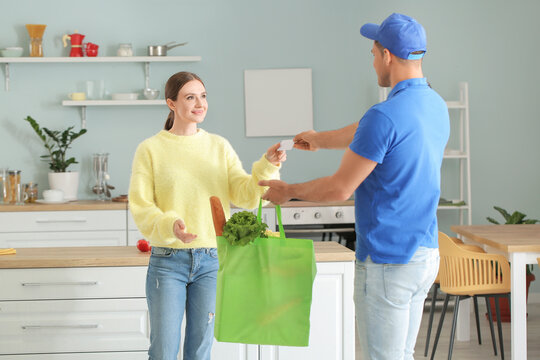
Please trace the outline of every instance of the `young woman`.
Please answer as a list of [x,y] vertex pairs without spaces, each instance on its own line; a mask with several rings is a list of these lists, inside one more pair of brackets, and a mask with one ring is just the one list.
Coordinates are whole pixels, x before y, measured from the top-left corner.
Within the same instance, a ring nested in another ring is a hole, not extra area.
[[150,241],[152,248],[146,283],[146,292],[151,324],[149,359],[160,360],[176,359],[180,343],[182,321],[185,309],[186,325],[183,353],[185,360],[210,360],[213,339],[216,283],[218,266],[216,239],[209,200],[210,196],[219,196],[227,216],[230,212],[229,203],[245,208],[255,208],[266,189],[257,185],[259,180],[279,178],[280,163],[286,159],[285,151],[278,151],[279,144],[274,145],[252,166],[252,176],[245,172],[237,155],[227,140],[220,136],[206,132],[197,126],[204,121],[207,110],[206,90],[202,80],[194,73],[180,72],[172,76],[166,83],[165,92],[166,101],[170,111],[164,130],[145,140],[137,147],[133,162],[129,193],[130,209],[139,230]]

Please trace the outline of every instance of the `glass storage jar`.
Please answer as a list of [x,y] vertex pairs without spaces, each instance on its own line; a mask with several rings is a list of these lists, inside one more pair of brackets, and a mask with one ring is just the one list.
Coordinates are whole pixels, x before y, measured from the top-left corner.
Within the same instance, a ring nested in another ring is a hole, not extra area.
[[117,51],[117,55],[120,56],[133,56],[133,54],[132,45],[129,43],[122,43],[124,44],[119,44],[119,47]]
[[21,170],[8,170],[8,175],[7,202],[11,204],[16,204],[21,197],[20,195],[22,191],[21,184]]
[[0,168],[0,203],[8,203],[8,169],[4,168]]
[[25,198],[25,202],[30,203],[35,203],[37,199],[38,195],[38,184],[36,183],[31,182],[30,183],[26,183],[23,187],[25,192],[27,196]]

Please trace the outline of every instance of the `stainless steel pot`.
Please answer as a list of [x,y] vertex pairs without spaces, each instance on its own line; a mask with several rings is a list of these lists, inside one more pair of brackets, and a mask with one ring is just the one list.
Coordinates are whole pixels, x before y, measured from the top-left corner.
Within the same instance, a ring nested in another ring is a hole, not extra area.
[[149,56],[165,56],[167,55],[167,51],[175,47],[182,46],[187,44],[187,42],[182,43],[178,44],[174,44],[174,42],[173,42],[163,45],[149,46],[147,47],[148,55]]

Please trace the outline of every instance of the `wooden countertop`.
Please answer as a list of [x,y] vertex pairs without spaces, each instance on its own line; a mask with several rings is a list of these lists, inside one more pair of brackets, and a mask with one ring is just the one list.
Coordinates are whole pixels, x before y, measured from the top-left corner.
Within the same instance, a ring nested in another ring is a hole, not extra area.
[[91,210],[127,210],[127,202],[100,201],[96,200],[81,200],[79,201],[74,201],[61,204],[26,203],[23,205],[18,205],[0,204],[0,212],[18,212],[41,211],[56,211]]
[[[96,200],[81,200],[60,204],[26,203],[23,205],[16,205],[0,204],[0,212],[19,212],[42,211],[66,211],[89,210],[125,210],[129,207],[127,202],[100,201]],[[354,206],[354,200],[346,200],[348,201],[320,203],[304,201],[290,201],[282,205],[282,207],[312,207],[335,206]],[[274,207],[273,203],[266,206],[267,207]]]
[[[107,267],[130,266],[147,266],[149,261],[150,253],[142,253],[134,246],[105,246],[103,247],[57,247],[35,248],[22,248],[16,249],[17,253],[13,255],[0,255],[0,269],[31,268],[54,268],[77,267]],[[343,262],[354,261],[355,255],[353,251],[335,242],[314,242],[315,256],[317,262]]]
[[540,253],[540,224],[504,224],[500,225],[457,225],[451,226],[451,230],[473,241],[481,243],[503,251],[507,253],[518,252],[535,252]]

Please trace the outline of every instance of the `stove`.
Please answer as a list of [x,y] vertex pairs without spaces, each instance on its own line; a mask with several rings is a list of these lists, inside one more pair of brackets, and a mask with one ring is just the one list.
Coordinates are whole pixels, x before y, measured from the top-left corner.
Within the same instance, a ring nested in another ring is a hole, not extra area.
[[322,204],[319,206],[286,206],[281,208],[282,222],[287,237],[295,238],[310,238],[316,241],[332,241],[333,235],[337,235],[339,244],[344,241],[344,245],[353,250],[355,247],[356,235],[354,226],[355,222],[355,216],[354,205],[332,206],[334,205],[326,206]]

